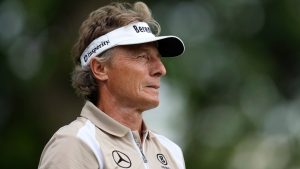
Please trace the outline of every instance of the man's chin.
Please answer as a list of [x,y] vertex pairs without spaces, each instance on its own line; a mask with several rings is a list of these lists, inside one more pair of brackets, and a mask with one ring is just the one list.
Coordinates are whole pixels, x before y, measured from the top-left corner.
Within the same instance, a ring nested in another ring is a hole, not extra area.
[[148,102],[143,105],[144,109],[143,107],[144,111],[152,109],[158,107],[159,103],[159,100],[150,100],[152,101],[149,100]]
[[157,103],[153,103],[153,104],[149,106],[147,110],[152,109],[158,107],[159,103],[160,102],[155,102]]

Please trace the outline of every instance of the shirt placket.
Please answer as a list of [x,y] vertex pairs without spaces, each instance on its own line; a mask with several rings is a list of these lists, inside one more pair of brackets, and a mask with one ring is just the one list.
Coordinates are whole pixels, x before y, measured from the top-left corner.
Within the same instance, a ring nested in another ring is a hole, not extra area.
[[[131,134],[133,141],[134,144],[137,150],[139,151],[144,164],[145,169],[148,169],[148,164],[147,166],[148,161],[144,153],[144,148],[142,147],[144,147],[139,136],[137,132],[132,131]],[[143,142],[145,141],[145,137],[144,136]]]

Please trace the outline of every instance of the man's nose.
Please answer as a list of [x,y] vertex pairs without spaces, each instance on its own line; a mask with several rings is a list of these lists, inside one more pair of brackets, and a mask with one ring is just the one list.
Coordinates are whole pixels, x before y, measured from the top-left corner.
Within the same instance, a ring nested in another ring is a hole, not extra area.
[[166,75],[166,69],[160,58],[156,58],[153,62],[152,69],[152,71],[151,75],[158,77],[160,77]]

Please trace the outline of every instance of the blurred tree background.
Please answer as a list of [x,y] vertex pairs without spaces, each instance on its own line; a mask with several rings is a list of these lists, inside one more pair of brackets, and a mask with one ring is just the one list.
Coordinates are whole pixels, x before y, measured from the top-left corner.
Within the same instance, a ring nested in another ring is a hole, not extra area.
[[[186,45],[186,53],[180,58],[164,60],[169,73],[164,79],[167,83],[177,87],[183,94],[181,100],[185,102],[181,116],[176,117],[178,121],[183,121],[185,127],[183,133],[175,123],[173,129],[183,136],[182,142],[187,168],[192,169],[300,169],[300,17],[300,0],[193,0],[161,0],[146,1],[152,10],[154,17],[162,24],[162,34],[175,34],[182,38]],[[72,68],[70,51],[78,35],[78,27],[91,11],[111,1],[89,0],[77,2],[69,0],[1,0],[0,5],[0,73],[1,77],[0,92],[0,169],[26,169],[37,168],[42,149],[55,131],[79,115],[83,102],[74,93],[70,83],[70,75]],[[164,105],[171,107],[179,103],[172,105]]]

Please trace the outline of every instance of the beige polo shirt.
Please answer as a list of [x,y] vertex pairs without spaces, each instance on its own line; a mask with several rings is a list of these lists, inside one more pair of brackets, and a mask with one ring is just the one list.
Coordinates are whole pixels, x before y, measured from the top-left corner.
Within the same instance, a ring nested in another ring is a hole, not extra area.
[[143,142],[141,142],[138,132],[133,131],[119,123],[101,111],[95,106],[91,102],[87,101],[81,112],[81,116],[71,123],[59,129],[50,140],[45,147],[42,153],[38,169],[120,169],[124,168],[133,169],[185,169],[185,165],[183,155],[181,149],[174,143],[165,137],[149,130],[144,126]]

